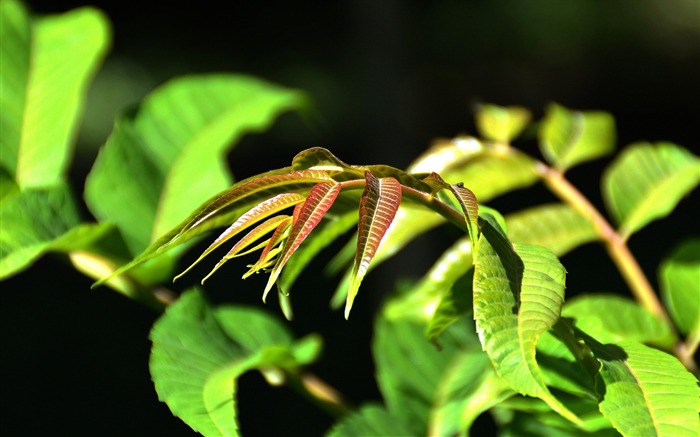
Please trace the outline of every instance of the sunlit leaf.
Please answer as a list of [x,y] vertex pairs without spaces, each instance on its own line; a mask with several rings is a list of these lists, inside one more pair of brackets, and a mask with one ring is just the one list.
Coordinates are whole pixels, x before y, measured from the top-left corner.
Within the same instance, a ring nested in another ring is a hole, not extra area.
[[205,257],[221,245],[252,225],[267,217],[304,201],[305,196],[297,193],[282,193],[263,201],[243,214],[218,237],[200,256],[197,260],[193,263],[184,271],[174,278],[176,279],[183,275],[192,268]]
[[694,331],[696,337],[700,337],[700,238],[696,237],[685,241],[680,245],[663,261],[659,270],[659,277],[662,295],[665,305],[679,330],[684,334]]
[[112,277],[120,274],[172,248],[189,241],[205,232],[214,228],[233,223],[243,214],[260,203],[279,194],[288,193],[308,193],[311,188],[319,182],[333,181],[327,173],[318,171],[307,171],[289,172],[289,169],[283,169],[246,179],[234,185],[220,194],[205,202],[192,212],[190,216],[169,232],[162,236],[154,242],[142,253],[129,263],[121,267],[113,274],[98,283],[99,284]]
[[0,63],[2,70],[0,77],[0,124],[2,132],[0,136],[0,163],[14,178],[20,187],[48,187],[64,181],[89,83],[108,49],[110,36],[109,23],[102,13],[92,8],[81,8],[59,15],[53,15],[31,21],[20,2],[8,0],[0,3]]
[[508,143],[518,136],[527,125],[532,117],[530,111],[525,108],[517,106],[510,106],[506,107],[489,104],[480,104],[476,116],[476,122],[477,128],[482,136],[487,139],[493,141]]
[[[161,235],[175,236],[169,232],[187,218],[191,211],[203,212],[199,205],[231,184],[231,177],[226,166],[226,153],[245,133],[263,130],[282,112],[306,106],[305,96],[299,92],[241,75],[220,74],[216,75],[188,76],[172,80],[157,89],[144,99],[139,108],[121,118],[101,151],[86,181],[85,199],[93,214],[102,221],[111,221],[118,226],[133,256],[146,252],[146,257],[165,243],[154,244]],[[232,223],[235,218],[227,222],[212,220],[183,236],[182,242],[205,230]],[[265,199],[247,195],[249,202],[241,206],[239,214]],[[258,190],[264,190],[265,180],[260,180]]]
[[427,435],[436,436],[467,436],[474,421],[480,415],[514,394],[507,382],[496,374],[487,355],[480,351],[466,351],[456,355],[444,372],[438,386],[434,405],[431,411]]
[[568,205],[562,204],[545,204],[510,214],[506,218],[509,237],[512,241],[545,246],[556,255],[561,256],[581,245],[594,241],[599,238],[593,225],[577,211]]
[[299,207],[295,212],[294,221],[288,238],[286,241],[272,270],[263,295],[263,301],[272,287],[275,283],[283,268],[294,252],[319,223],[333,204],[340,191],[341,185],[335,182],[323,182],[314,186],[303,203]]
[[540,150],[548,162],[560,171],[564,171],[578,164],[605,156],[614,151],[616,136],[614,118],[606,112],[594,111],[574,111],[556,104],[549,104],[545,116],[540,126],[539,136]]
[[368,170],[365,174],[365,188],[359,206],[359,213],[357,245],[346,302],[345,317],[348,317],[361,283],[376,252],[387,230],[393,221],[401,201],[401,185],[395,178],[377,178]]
[[384,317],[378,317],[375,326],[372,350],[376,368],[376,379],[388,410],[393,414],[403,418],[410,427],[412,435],[426,435],[426,428],[441,379],[461,351],[479,348],[472,322],[466,318],[448,328],[441,338],[442,349],[439,350],[425,338],[425,325],[408,320],[396,319],[389,320]]
[[108,224],[81,224],[76,204],[67,186],[61,184],[53,187],[38,189],[28,189],[13,192],[2,199],[0,210],[0,280],[5,279],[27,268],[42,255],[49,251],[68,252],[85,248],[104,235],[112,227]]
[[600,389],[600,410],[613,424],[616,429],[625,436],[697,436],[700,432],[700,420],[698,416],[700,409],[700,389],[694,376],[674,357],[658,350],[630,341],[602,345],[586,335],[584,338],[602,365],[600,373],[603,383]]
[[205,301],[199,292],[191,291],[182,295],[155,324],[151,332],[151,339],[153,343],[150,361],[150,371],[160,400],[167,403],[172,412],[195,430],[204,435],[240,436],[237,420],[236,401],[236,381],[244,372],[256,369],[267,372],[277,372],[283,381],[285,372],[294,371],[317,357],[320,346],[318,339],[294,344],[284,325],[258,309],[250,307],[224,306],[213,309]]
[[384,437],[393,435],[400,436],[408,436],[412,435],[411,429],[404,423],[401,418],[389,412],[383,407],[376,405],[369,404],[362,406],[348,415],[339,420],[326,435],[328,437],[355,437],[359,436],[368,437]]
[[672,211],[681,199],[695,188],[700,181],[700,159],[689,151],[679,146],[669,143],[660,143],[653,145],[646,143],[638,143],[625,149],[608,168],[603,177],[603,196],[609,211],[619,226],[619,231],[625,239],[641,229],[652,221],[666,216]]
[[446,183],[437,173],[433,173],[423,181],[430,181],[430,185],[434,185],[439,188],[447,189],[455,198],[461,207],[464,217],[466,226],[471,240],[474,242],[478,240],[478,204],[477,199],[472,191],[465,187],[463,183],[451,184]]
[[644,309],[632,300],[620,296],[599,294],[588,294],[574,298],[567,302],[563,308],[562,315],[576,320],[576,326],[598,340],[605,342],[617,342],[623,340],[631,340],[643,343],[648,343],[663,347],[670,348],[676,343],[677,339],[668,323]]
[[410,173],[422,173],[429,174],[434,172],[439,174],[443,174],[447,170],[465,163],[484,152],[487,148],[481,141],[476,138],[468,136],[459,136],[452,139],[441,139],[437,141],[427,150],[412,162],[407,171]]
[[559,317],[564,298],[565,270],[554,255],[543,247],[524,244],[513,246],[491,222],[483,221],[482,233],[477,244],[474,272],[474,316],[482,345],[490,357],[498,374],[509,382],[513,389],[522,394],[542,398],[553,410],[577,424],[580,420],[564,406],[547,388],[535,357],[537,341],[542,333],[554,325]]

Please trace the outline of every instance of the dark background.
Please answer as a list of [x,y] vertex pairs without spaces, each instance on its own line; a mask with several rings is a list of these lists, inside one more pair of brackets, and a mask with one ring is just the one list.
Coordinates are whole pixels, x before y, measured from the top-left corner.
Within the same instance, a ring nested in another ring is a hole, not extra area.
[[[113,48],[92,89],[71,175],[79,193],[98,148],[108,134],[115,116],[163,81],[182,74],[208,72],[242,72],[309,92],[322,119],[311,127],[294,114],[284,115],[268,133],[247,137],[231,152],[231,168],[238,179],[288,164],[296,152],[311,146],[325,146],[349,163],[363,164],[383,163],[403,168],[436,138],[474,132],[472,113],[476,102],[524,105],[539,118],[546,103],[555,101],[572,108],[608,110],[617,118],[619,148],[634,141],[670,140],[698,153],[698,123],[700,119],[700,3],[696,0],[542,0],[456,1],[219,2],[155,5],[151,2],[34,1],[27,3],[36,13],[56,13],[89,3],[103,10],[113,22]],[[191,435],[191,431],[158,402],[148,375],[148,332],[157,314],[105,288],[90,291],[91,281],[73,270],[60,257],[50,257],[2,284],[0,312],[4,377],[1,431],[7,435]],[[446,244],[445,233],[431,233],[366,278],[349,322],[326,306],[336,282],[305,275],[296,290],[296,319],[290,326],[298,335],[320,331],[326,342],[324,356],[312,370],[342,391],[355,404],[378,399],[369,347],[373,312],[398,279],[422,274]],[[240,421],[245,435],[320,435],[333,421],[290,390],[268,387],[259,375],[250,372],[240,382]],[[629,241],[654,286],[658,262],[683,236],[697,232],[696,193],[681,203],[674,216],[654,223]],[[568,294],[606,290],[626,293],[626,287],[600,247],[589,244],[562,259],[569,272]],[[218,274],[208,284],[207,291],[215,299],[259,305],[262,278],[242,282]],[[601,208],[598,179],[608,159],[577,167],[568,175]],[[541,187],[512,194],[491,204],[506,213],[549,198]],[[520,145],[535,154],[533,141]],[[177,290],[197,281],[195,274]],[[487,416],[477,425],[489,430]]]

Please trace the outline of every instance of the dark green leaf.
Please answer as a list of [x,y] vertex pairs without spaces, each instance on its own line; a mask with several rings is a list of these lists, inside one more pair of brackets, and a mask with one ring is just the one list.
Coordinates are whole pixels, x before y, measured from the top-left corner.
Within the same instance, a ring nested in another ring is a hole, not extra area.
[[256,369],[264,371],[270,376],[283,380],[285,372],[294,371],[301,365],[315,358],[321,345],[317,342],[310,350],[308,341],[296,346],[283,325],[257,308],[228,306],[211,309],[198,291],[189,291],[182,295],[155,324],[151,332],[152,348],[150,363],[151,374],[160,400],[166,402],[173,413],[202,435],[239,435],[236,407],[236,380],[246,371]]
[[102,13],[92,8],[81,8],[59,15],[48,16],[30,22],[21,3],[8,0],[0,4],[0,30],[2,42],[0,52],[2,71],[0,82],[0,124],[2,131],[0,138],[0,162],[22,188],[52,186],[64,180],[89,82],[94,74],[108,48],[110,36],[109,23]]
[[551,104],[547,109],[545,117],[541,124],[539,135],[541,151],[547,161],[560,171],[564,171],[580,163],[602,157],[612,152],[615,146],[615,123],[613,117],[608,113],[596,111],[573,111],[556,104]]
[[402,420],[402,418],[388,412],[384,407],[368,404],[361,407],[339,421],[334,426],[326,435],[328,437],[356,437],[360,436],[367,437],[408,436],[415,435],[407,425]]
[[603,196],[609,211],[619,225],[619,231],[625,239],[651,222],[669,214],[683,197],[692,191],[700,181],[700,159],[686,149],[670,143],[659,143],[655,145],[640,143],[628,147],[617,157],[604,174],[602,184]]

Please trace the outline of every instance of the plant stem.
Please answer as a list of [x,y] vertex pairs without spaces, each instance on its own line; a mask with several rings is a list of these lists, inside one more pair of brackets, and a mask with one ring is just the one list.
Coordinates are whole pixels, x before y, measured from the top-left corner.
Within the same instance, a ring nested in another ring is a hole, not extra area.
[[334,417],[341,417],[352,411],[353,407],[347,403],[341,394],[334,388],[314,374],[306,371],[297,374],[289,375],[288,385],[303,396]]
[[603,242],[610,256],[630,288],[633,295],[642,306],[653,314],[660,317],[672,326],[668,315],[641,268],[627,246],[625,241],[582,193],[569,182],[562,173],[538,161],[537,168],[540,176],[551,191],[581,214],[594,225],[596,232]]

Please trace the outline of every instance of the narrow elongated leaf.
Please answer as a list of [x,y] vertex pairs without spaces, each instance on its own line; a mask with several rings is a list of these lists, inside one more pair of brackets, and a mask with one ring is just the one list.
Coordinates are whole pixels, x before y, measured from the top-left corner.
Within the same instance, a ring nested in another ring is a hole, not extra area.
[[595,229],[592,224],[573,208],[564,204],[545,204],[511,214],[506,217],[509,237],[513,241],[544,246],[558,256],[562,256],[579,246],[599,239]]
[[620,232],[625,239],[652,221],[666,216],[672,211],[680,200],[697,186],[700,181],[700,159],[686,149],[670,143],[660,143],[653,145],[646,143],[638,143],[625,149],[610,166],[603,176],[603,196],[609,211],[619,226]]
[[75,202],[67,186],[61,184],[53,187],[38,189],[28,189],[13,192],[2,199],[0,211],[0,280],[5,279],[27,268],[42,255],[49,251],[67,252],[85,248],[104,235],[112,227],[108,224],[81,224]]
[[355,437],[359,436],[374,437],[384,437],[393,435],[398,436],[408,436],[412,435],[410,428],[403,422],[402,418],[390,413],[382,406],[367,404],[341,419],[326,435],[328,437]]
[[150,336],[153,343],[150,361],[150,371],[160,400],[167,403],[173,413],[198,432],[207,436],[239,436],[236,406],[236,380],[246,371],[256,369],[267,372],[276,371],[283,379],[285,371],[292,371],[316,358],[320,345],[317,340],[296,345],[283,325],[257,308],[226,306],[212,309],[198,291],[188,291],[155,323]]
[[316,183],[333,180],[327,173],[319,171],[289,171],[289,169],[283,169],[243,180],[205,202],[186,219],[177,226],[154,242],[142,253],[129,263],[121,267],[109,277],[97,282],[99,284],[167,251],[172,248],[189,241],[205,232],[214,228],[235,222],[241,215],[261,202],[277,195],[287,193],[307,193]]
[[662,295],[666,307],[679,330],[684,334],[694,331],[696,338],[700,338],[700,238],[693,238],[685,241],[680,245],[663,261],[659,270],[659,277]]
[[539,134],[540,150],[547,161],[560,171],[564,171],[580,163],[606,156],[614,150],[616,136],[614,119],[609,113],[597,111],[573,111],[556,104],[550,104],[547,109],[545,116],[541,124]]
[[520,134],[530,121],[531,117],[531,113],[526,108],[515,106],[504,107],[490,104],[480,104],[476,116],[476,122],[477,128],[482,136],[488,140],[505,143],[509,143]]
[[463,183],[451,184],[446,183],[437,173],[432,173],[429,177],[424,180],[431,186],[435,186],[439,189],[444,188],[451,192],[461,207],[465,220],[466,225],[471,241],[478,241],[478,202],[473,192],[465,187]]
[[0,142],[0,161],[21,188],[52,186],[64,180],[87,90],[88,85],[108,49],[110,36],[109,23],[102,13],[92,8],[81,8],[63,14],[30,21],[24,8],[20,2],[9,0],[0,5],[0,33],[2,37],[0,52],[0,63],[3,67],[0,82],[0,116],[2,131]]
[[514,394],[507,382],[496,374],[486,354],[481,351],[468,351],[457,354],[443,374],[437,390],[435,403],[431,411],[427,436],[468,436],[471,426],[478,416]]
[[642,343],[650,343],[661,347],[672,348],[677,339],[668,323],[647,311],[632,300],[620,296],[599,294],[587,294],[573,299],[565,304],[562,315],[576,320],[576,326],[600,341],[607,342],[617,342],[623,340],[630,340]]
[[272,270],[263,295],[263,301],[272,287],[275,283],[283,268],[294,252],[324,217],[325,213],[330,209],[334,202],[340,191],[341,185],[335,182],[322,182],[313,187],[306,199],[295,212],[294,222],[288,238],[279,255],[277,262]]
[[600,373],[604,384],[600,389],[600,410],[613,424],[616,429],[625,436],[662,436],[687,437],[700,435],[700,389],[694,376],[675,358],[661,351],[630,341],[625,341],[615,344],[603,345],[584,335],[584,339],[591,348],[602,365]]
[[293,222],[293,218],[289,218],[281,222],[275,230],[273,234],[263,249],[258,260],[254,265],[250,266],[250,270],[243,276],[243,280],[254,273],[256,273],[265,268],[272,263],[276,256],[283,248],[282,243],[288,238]]
[[202,253],[198,259],[179,275],[173,279],[176,279],[183,275],[209,254],[227,241],[254,224],[265,218],[278,212],[302,202],[306,198],[302,195],[297,193],[283,193],[263,201],[242,215],[230,226]]
[[375,254],[387,230],[393,221],[401,201],[401,185],[395,178],[378,178],[366,170],[365,175],[365,189],[360,202],[359,213],[357,245],[346,302],[345,317],[348,317],[360,285]]
[[225,154],[244,133],[266,129],[281,112],[304,107],[306,100],[301,93],[246,76],[222,75],[191,76],[175,79],[158,88],[145,99],[137,110],[120,119],[100,154],[86,182],[86,200],[92,212],[102,220],[117,223],[133,255],[138,255],[160,236],[175,227],[214,192],[224,190],[231,182],[231,177],[225,165]]
[[553,254],[543,247],[524,244],[513,246],[491,222],[483,221],[482,233],[477,244],[474,272],[474,316],[483,348],[487,352],[500,376],[506,379],[517,392],[542,399],[554,410],[571,421],[578,423],[579,419],[564,406],[547,388],[535,357],[537,342],[541,334],[557,322],[564,299],[565,270]]

